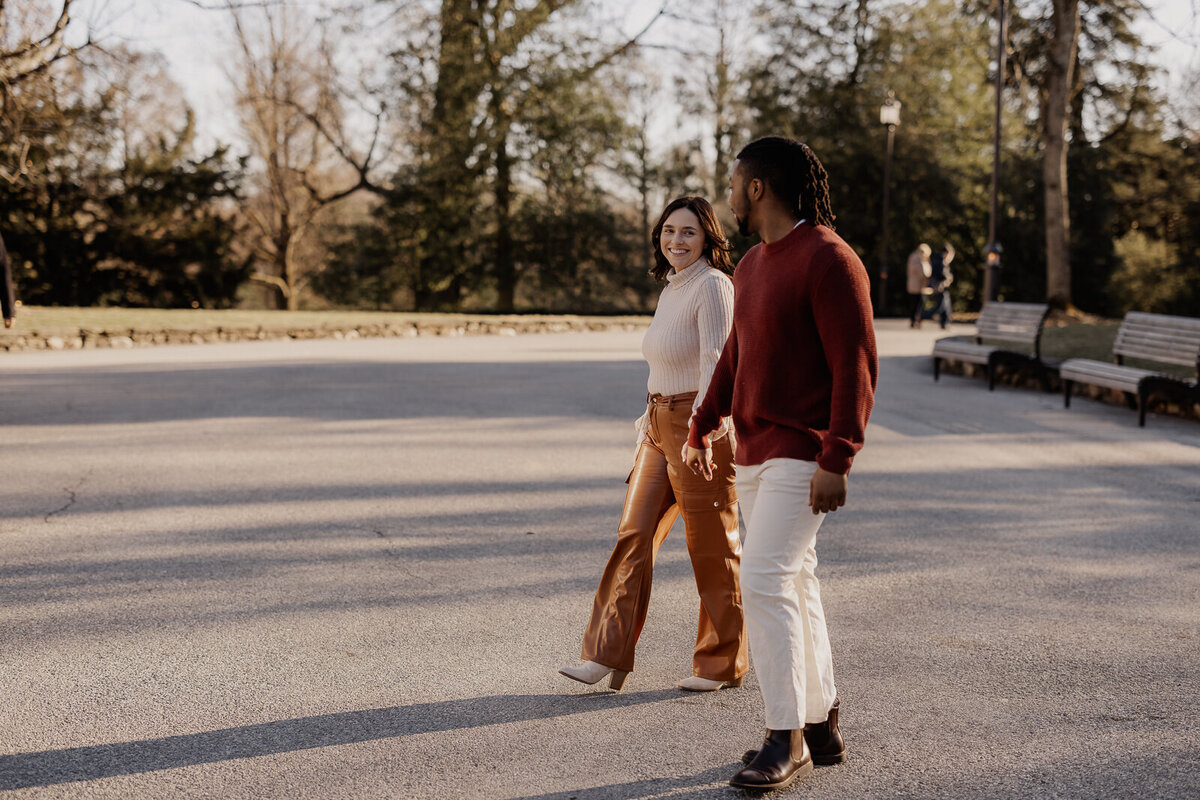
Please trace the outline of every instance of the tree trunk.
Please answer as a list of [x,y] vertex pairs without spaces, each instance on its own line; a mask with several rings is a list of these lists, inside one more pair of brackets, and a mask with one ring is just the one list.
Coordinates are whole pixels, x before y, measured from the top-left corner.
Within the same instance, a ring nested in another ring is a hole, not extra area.
[[496,311],[510,313],[515,310],[515,291],[518,280],[513,250],[511,211],[512,197],[512,161],[508,149],[508,136],[511,124],[505,113],[502,95],[498,91],[493,94],[491,111],[494,128],[494,162],[495,172],[493,186],[496,220],[496,229],[494,239],[494,272],[497,282],[498,297]]
[[1074,84],[1073,75],[1080,23],[1079,0],[1054,0],[1052,32],[1042,110],[1043,172],[1045,215],[1047,302],[1057,308],[1065,308],[1071,305],[1070,233],[1066,136],[1069,119],[1068,109]]
[[278,228],[275,239],[275,263],[274,267],[283,284],[275,287],[274,306],[276,310],[293,309],[294,297],[295,293],[291,281],[290,257],[292,232],[290,222],[290,215],[285,211],[279,214],[278,223]]
[[517,277],[513,254],[511,222],[511,160],[507,150],[507,142],[502,139],[497,145],[496,161],[495,194],[496,211],[495,264],[498,286],[497,311],[513,313],[515,307],[515,293]]
[[714,143],[715,153],[712,195],[714,202],[725,195],[729,177],[728,173],[732,139],[730,106],[732,83],[730,76],[730,56],[727,46],[727,21],[725,11],[725,2],[717,3],[718,47],[715,59],[712,89],[712,97],[715,113]]
[[[642,236],[640,244],[642,248],[651,247],[653,224],[651,220],[651,205],[650,201],[651,185],[653,180],[648,132],[648,114],[643,112],[637,138],[637,184],[642,224]],[[653,266],[654,253],[651,253],[651,262],[649,266]]]
[[0,236],[0,314],[6,320],[13,319],[16,315],[11,266],[2,236]]

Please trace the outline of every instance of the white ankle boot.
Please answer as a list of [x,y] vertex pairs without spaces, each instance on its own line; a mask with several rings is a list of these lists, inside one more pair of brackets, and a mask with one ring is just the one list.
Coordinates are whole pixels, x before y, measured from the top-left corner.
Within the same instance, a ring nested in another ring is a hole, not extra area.
[[629,672],[608,667],[593,661],[584,661],[576,666],[565,666],[559,669],[559,673],[574,680],[590,685],[594,685],[611,674],[609,688],[619,692]]
[[678,688],[688,691],[703,692],[714,691],[726,688],[732,688],[741,686],[743,680],[739,678],[729,681],[721,681],[708,679],[693,675],[683,679],[677,683]]

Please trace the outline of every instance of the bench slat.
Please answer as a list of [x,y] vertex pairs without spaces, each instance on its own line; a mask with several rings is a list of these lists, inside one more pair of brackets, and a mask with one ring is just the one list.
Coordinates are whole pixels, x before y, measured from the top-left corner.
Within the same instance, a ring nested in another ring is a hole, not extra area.
[[1045,314],[1047,309],[1047,305],[1038,303],[1014,302],[1007,301],[999,303],[987,303],[980,314],[993,313],[1009,313],[1032,312],[1041,315]]
[[989,357],[997,348],[959,340],[944,339],[936,342],[933,351],[933,357],[941,357],[981,364],[987,363]]
[[1195,367],[1197,362],[1197,354],[1190,352],[1170,352],[1148,347],[1123,347],[1119,351],[1114,347],[1114,354],[1123,356],[1188,367]]
[[1125,321],[1122,327],[1127,331],[1134,332],[1144,332],[1148,334],[1164,334],[1194,341],[1200,338],[1200,329],[1179,325],[1169,322],[1158,324],[1143,320],[1136,321]]
[[1114,356],[1129,357],[1195,368],[1200,360],[1200,319],[1142,312],[1129,312],[1119,328],[1113,347]]
[[1126,318],[1131,324],[1144,324],[1162,327],[1177,327],[1184,330],[1200,331],[1200,318],[1132,311],[1127,313]]
[[1130,332],[1126,331],[1119,336],[1113,345],[1118,346],[1129,344],[1143,344],[1168,348],[1174,348],[1194,352],[1200,349],[1200,336],[1190,341],[1188,338],[1161,333],[1151,333]]
[[1118,377],[1125,376],[1138,378],[1165,374],[1157,371],[1123,366],[1110,363],[1086,359],[1069,359],[1060,365],[1059,371],[1061,376],[1082,375],[1091,375],[1107,377]]
[[1047,305],[1022,303],[990,303],[985,305],[977,322],[977,336],[984,339],[995,339],[1007,342],[1018,342],[1036,347],[1040,336],[1041,328],[1048,310]]
[[1160,342],[1188,348],[1195,348],[1200,347],[1200,332],[1177,330],[1153,329],[1130,326],[1122,326],[1118,334],[1118,341],[1137,341]]
[[1072,380],[1134,392],[1143,378],[1160,375],[1154,371],[1128,367],[1087,359],[1069,359],[1061,364],[1059,370],[1060,377],[1066,380]]

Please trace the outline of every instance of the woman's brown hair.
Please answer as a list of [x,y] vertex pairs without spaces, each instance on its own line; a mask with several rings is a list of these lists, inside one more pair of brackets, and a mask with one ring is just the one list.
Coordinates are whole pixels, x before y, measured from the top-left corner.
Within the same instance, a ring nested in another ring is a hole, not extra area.
[[731,246],[711,204],[704,197],[694,196],[684,196],[674,199],[666,206],[652,232],[651,238],[654,252],[655,264],[649,272],[659,282],[665,281],[672,268],[661,250],[661,233],[666,220],[676,210],[686,208],[692,211],[699,220],[705,236],[705,242],[702,255],[711,266],[728,275],[733,275],[734,267],[730,257]]

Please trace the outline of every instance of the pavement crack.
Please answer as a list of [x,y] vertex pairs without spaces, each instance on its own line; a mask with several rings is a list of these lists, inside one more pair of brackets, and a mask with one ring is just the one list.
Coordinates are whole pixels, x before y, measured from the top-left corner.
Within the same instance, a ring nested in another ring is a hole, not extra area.
[[389,561],[404,574],[413,580],[431,588],[436,588],[437,584],[420,572],[416,571],[410,567],[407,556],[396,547],[396,542],[392,535],[385,529],[374,527],[360,529],[371,533],[383,543],[383,551]]
[[48,523],[52,517],[65,512],[75,504],[77,499],[77,492],[84,486],[91,474],[90,470],[72,487],[64,487],[63,491],[67,494],[67,502],[60,507],[45,514],[43,518],[43,523]]

